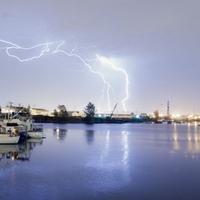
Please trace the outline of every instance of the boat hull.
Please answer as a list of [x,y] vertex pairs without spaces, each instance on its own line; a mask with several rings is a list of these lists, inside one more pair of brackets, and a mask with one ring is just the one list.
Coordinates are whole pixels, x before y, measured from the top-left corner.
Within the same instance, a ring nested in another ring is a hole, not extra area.
[[29,131],[28,134],[29,137],[32,138],[38,139],[43,138],[45,138],[45,136],[43,132],[33,131]]
[[19,142],[20,136],[11,136],[7,134],[0,134],[0,144],[18,144]]

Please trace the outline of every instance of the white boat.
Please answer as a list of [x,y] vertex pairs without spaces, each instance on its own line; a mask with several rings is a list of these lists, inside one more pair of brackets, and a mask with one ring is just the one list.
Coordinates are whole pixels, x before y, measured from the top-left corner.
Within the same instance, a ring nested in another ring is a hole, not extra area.
[[34,138],[45,138],[45,136],[43,132],[42,126],[41,125],[37,125],[33,123],[33,120],[29,119],[25,120],[21,120],[18,118],[14,118],[16,119],[10,118],[12,119],[4,119],[1,124],[5,126],[7,132],[10,128],[12,131],[15,127],[16,125],[19,129],[20,135],[27,137]]
[[[6,127],[6,133],[8,130],[12,130],[17,126],[21,136],[23,137],[21,138],[28,138],[26,137],[35,138],[45,138],[45,134],[44,136],[42,125],[34,124],[34,123],[31,116],[28,114],[27,114],[24,116],[20,116],[20,112],[24,112],[23,111],[24,108],[23,108],[20,110],[15,114],[9,114],[7,118],[8,119],[3,119],[1,123],[0,124],[1,125]],[[11,110],[11,107],[10,108]]]
[[1,133],[0,136],[0,144],[18,144],[20,137],[19,135],[15,136],[11,136],[10,134],[5,133]]
[[28,137],[36,139],[46,138],[46,137],[43,131],[43,127],[42,126],[38,124],[34,124],[32,123],[30,127],[30,130],[29,128],[27,132],[28,136]]
[[4,120],[0,123],[6,126],[11,126],[9,127],[14,126],[20,126],[24,128],[24,132],[25,131],[32,129],[33,124],[32,120],[26,119],[28,120],[21,120],[18,118],[12,118],[8,119],[2,119]]
[[1,124],[0,129],[0,144],[17,144],[19,142],[20,136],[18,127],[14,127],[11,129],[12,128],[6,129],[9,127],[5,126],[2,126]]
[[45,138],[45,136],[43,132],[39,131],[33,131],[35,130],[31,131],[28,131],[28,136],[31,138],[35,138],[38,139],[36,138],[40,139],[41,138]]
[[27,131],[26,127],[24,125],[10,122],[5,123],[4,121],[3,126],[1,123],[0,125],[5,127],[6,128],[6,132],[10,130],[13,132],[15,131],[16,128],[20,134],[23,133],[25,134]]

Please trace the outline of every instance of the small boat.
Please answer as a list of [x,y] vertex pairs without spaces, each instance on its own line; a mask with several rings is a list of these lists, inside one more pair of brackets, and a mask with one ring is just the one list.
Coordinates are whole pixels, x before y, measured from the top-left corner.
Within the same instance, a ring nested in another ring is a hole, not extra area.
[[20,136],[11,136],[8,134],[0,134],[0,144],[18,144],[19,142]]
[[45,138],[45,137],[44,133],[40,131],[36,131],[32,130],[33,131],[28,131],[28,136],[31,138],[40,139],[41,138]]
[[44,135],[43,129],[41,125],[32,124],[31,129],[29,129],[27,133],[28,133],[28,137],[37,139],[44,138],[45,138],[45,133]]
[[0,144],[18,144],[18,143],[20,139],[19,130],[17,128],[13,128],[11,131],[11,129],[7,130],[7,127],[1,126],[0,129]]

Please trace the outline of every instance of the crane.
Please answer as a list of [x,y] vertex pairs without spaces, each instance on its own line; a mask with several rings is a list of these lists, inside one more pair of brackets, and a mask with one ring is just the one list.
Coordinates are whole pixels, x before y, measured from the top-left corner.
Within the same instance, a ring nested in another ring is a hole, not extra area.
[[118,103],[116,103],[110,115],[110,119],[112,119],[112,117],[117,107]]

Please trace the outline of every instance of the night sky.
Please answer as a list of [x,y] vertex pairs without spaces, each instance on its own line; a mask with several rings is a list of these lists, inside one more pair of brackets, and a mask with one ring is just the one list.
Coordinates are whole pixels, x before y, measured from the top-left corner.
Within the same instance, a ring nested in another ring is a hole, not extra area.
[[[199,87],[200,81],[200,26],[199,22],[200,16],[200,1],[196,0],[90,0],[15,0],[0,0],[0,39],[12,42],[23,47],[30,47],[41,43],[55,41],[65,41],[64,50],[69,51],[74,47],[79,48],[77,53],[93,65],[94,69],[101,72],[112,86],[111,95],[111,107],[119,102],[118,113],[123,110],[120,102],[124,97],[124,77],[120,73],[100,65],[95,60],[97,54],[112,60],[117,66],[126,70],[129,76],[129,99],[126,103],[129,112],[151,112],[157,109],[165,113],[167,100],[171,101],[171,108],[174,113],[200,113],[199,101],[200,97]],[[18,103],[51,109],[55,108],[58,104],[65,104],[68,110],[82,110],[89,101],[95,103],[99,111],[108,111],[106,96],[102,94],[104,85],[100,77],[92,73],[88,69],[79,59],[59,54],[46,55],[34,60],[22,63],[6,54],[4,43],[0,43],[1,76],[0,81],[1,91],[0,104],[4,105],[10,101]],[[42,48],[37,48],[33,51],[17,50],[12,53],[23,58],[38,55]],[[51,46],[51,51],[55,50],[55,46]]]

